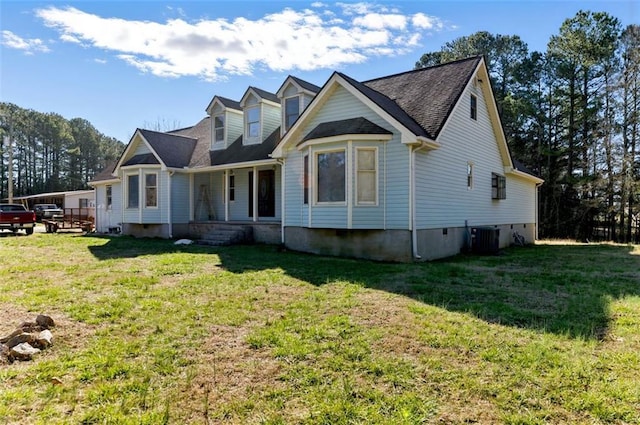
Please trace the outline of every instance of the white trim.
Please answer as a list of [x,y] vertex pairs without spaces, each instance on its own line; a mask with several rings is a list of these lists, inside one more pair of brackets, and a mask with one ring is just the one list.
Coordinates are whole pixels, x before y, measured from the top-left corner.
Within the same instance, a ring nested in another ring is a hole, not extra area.
[[344,88],[357,99],[364,103],[366,106],[400,132],[402,143],[411,143],[415,142],[417,136],[414,134],[387,112],[365,96],[337,73],[334,73],[325,84],[321,90],[313,99],[305,109],[299,118],[289,131],[285,134],[280,142],[272,152],[271,156],[275,158],[284,156],[284,148],[290,141],[298,139],[298,135],[304,127],[309,116],[316,113],[317,109],[322,107],[328,98],[333,94],[336,84]]
[[347,228],[351,229],[353,225],[353,201],[354,197],[353,190],[354,168],[353,151],[353,143],[350,139],[347,143],[347,152],[345,160],[346,162],[346,171],[346,191],[347,213]]
[[392,139],[394,135],[366,134],[344,134],[316,139],[310,139],[299,144],[297,148],[299,151],[309,146],[339,142],[352,141],[382,142],[386,142]]
[[195,174],[207,172],[224,171],[224,170],[246,168],[251,168],[254,166],[260,167],[261,166],[271,165],[275,165],[279,164],[277,159],[266,159],[265,160],[261,160],[242,162],[232,163],[213,166],[194,168],[182,169],[184,168],[167,168],[167,171],[174,171],[191,174]]
[[[313,185],[316,189],[314,192],[314,197],[311,205],[320,207],[327,206],[346,206],[348,203],[348,160],[347,147],[343,147],[341,148],[319,150],[313,150],[313,157],[314,168],[313,179]],[[318,180],[317,166],[318,156],[321,154],[337,153],[339,152],[343,152],[345,156],[345,201],[327,202],[322,202],[318,201],[318,189],[319,185]]]
[[[360,207],[375,207],[379,206],[379,196],[378,192],[379,188],[379,155],[377,146],[357,146],[355,149],[354,175],[355,187],[354,205]],[[362,171],[369,172],[373,171],[375,179],[374,195],[375,199],[373,202],[367,201],[359,202],[358,197],[358,174],[360,171],[358,161],[358,150],[367,151],[365,150],[374,151],[374,170],[364,170]]]
[[230,210],[229,205],[230,205],[229,194],[227,189],[229,182],[229,174],[230,170],[224,170],[223,187],[223,200],[225,207],[225,222],[229,221]]
[[284,246],[285,242],[285,225],[286,210],[285,208],[286,204],[285,177],[285,172],[286,160],[283,160],[280,168],[281,172],[280,176],[281,182],[281,189],[280,187],[281,193],[281,242]]
[[528,180],[537,184],[541,184],[544,183],[544,180],[535,176],[532,175],[510,167],[505,167],[504,171],[505,175],[510,175],[522,178]]
[[[140,178],[141,170],[137,170],[137,172],[129,173],[124,172],[123,175],[124,184],[123,197],[123,211],[130,210],[141,209],[140,190]],[[128,177],[137,176],[138,178],[138,207],[133,207],[129,206],[130,182]]]
[[173,173],[169,172],[167,177],[168,177],[167,181],[168,193],[167,218],[169,229],[169,238],[172,239],[173,237],[172,215],[171,196],[171,180]]
[[258,169],[255,165],[252,170],[253,174],[252,184],[253,188],[253,203],[252,207],[253,211],[253,221],[256,222],[258,221]]

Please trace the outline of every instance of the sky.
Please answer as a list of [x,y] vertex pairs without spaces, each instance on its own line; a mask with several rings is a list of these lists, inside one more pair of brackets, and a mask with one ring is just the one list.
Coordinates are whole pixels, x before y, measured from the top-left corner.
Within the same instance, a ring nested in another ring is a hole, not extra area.
[[518,35],[533,50],[544,51],[551,36],[557,34],[563,21],[574,16],[579,10],[604,11],[619,19],[623,27],[640,23],[640,0],[560,1],[505,0],[497,1],[384,1],[372,2],[286,1],[72,1],[1,0],[0,5],[0,101],[41,112],[55,112],[69,119],[77,117],[87,119],[102,133],[127,143],[137,128],[168,130],[191,126],[206,116],[206,107],[215,95],[240,100],[247,88],[253,86],[275,93],[289,74],[320,86],[337,70],[361,81],[411,70],[423,53],[439,50],[446,42],[481,31],[506,35]]

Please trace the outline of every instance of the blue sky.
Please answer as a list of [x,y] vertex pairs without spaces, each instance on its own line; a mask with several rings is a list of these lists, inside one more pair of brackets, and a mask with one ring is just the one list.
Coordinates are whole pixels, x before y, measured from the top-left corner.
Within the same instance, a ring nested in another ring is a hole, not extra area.
[[640,0],[614,1],[385,1],[381,2],[273,1],[3,1],[0,6],[0,100],[42,112],[56,112],[69,119],[79,117],[89,120],[99,131],[127,143],[137,127],[166,129],[193,125],[206,115],[205,109],[215,94],[240,100],[249,84],[274,93],[289,73],[321,86],[336,69],[360,81],[410,70],[423,53],[439,49],[445,42],[483,30],[496,34],[518,35],[534,50],[544,50],[550,37],[557,33],[563,21],[574,16],[578,10],[605,11],[618,18],[623,26],[640,22]]

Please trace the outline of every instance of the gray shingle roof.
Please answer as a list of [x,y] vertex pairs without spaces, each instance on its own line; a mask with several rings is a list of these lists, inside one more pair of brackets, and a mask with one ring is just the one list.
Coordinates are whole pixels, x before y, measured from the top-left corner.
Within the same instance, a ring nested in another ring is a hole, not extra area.
[[294,76],[288,76],[304,89],[314,93],[318,93],[321,89],[321,87],[315,85],[299,78]]
[[209,154],[211,166],[222,165],[270,159],[270,155],[281,139],[279,126],[261,143],[253,145],[243,145],[242,141],[244,140],[240,137],[224,150],[211,151]]
[[140,132],[160,158],[160,159],[167,167],[178,168],[182,168],[188,166],[190,162],[192,154],[197,143],[197,139],[173,133],[163,133],[149,130],[139,129]]
[[217,99],[227,108],[242,111],[242,107],[240,106],[240,102],[220,96],[216,96]]
[[122,166],[126,166],[144,164],[158,164],[160,163],[156,157],[153,153],[142,154],[136,155],[132,157],[124,163],[123,162]]
[[301,143],[309,140],[341,135],[352,134],[366,134],[387,135],[391,135],[392,132],[381,127],[362,117],[328,122],[324,122],[319,124],[304,137]]
[[274,94],[250,85],[249,89],[251,89],[255,91],[262,99],[268,100],[279,104],[281,103],[279,98]]
[[390,114],[403,125],[418,136],[430,137],[424,128],[419,124],[405,111],[396,103],[391,99],[382,93],[364,84],[357,81],[346,75],[341,73],[336,73],[339,75],[350,83],[354,87],[371,100],[384,110]]
[[114,179],[115,178],[112,174],[117,164],[117,161],[110,161],[105,167],[105,168],[95,175],[91,181],[92,182],[96,182]]
[[[362,92],[368,97],[386,110],[404,124],[406,119],[403,114],[396,115],[398,108],[411,117],[424,131],[428,137],[434,140],[438,137],[439,133],[481,60],[481,56],[477,56],[428,68],[420,69],[368,81],[361,83],[367,87],[374,90],[383,97],[371,97],[370,93]],[[415,132],[412,128],[407,127],[418,135],[424,135]]]

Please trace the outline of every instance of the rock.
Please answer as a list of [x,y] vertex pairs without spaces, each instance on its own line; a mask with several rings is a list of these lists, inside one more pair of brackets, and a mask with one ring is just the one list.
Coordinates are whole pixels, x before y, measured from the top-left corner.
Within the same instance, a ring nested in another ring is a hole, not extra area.
[[35,337],[35,341],[33,343],[34,346],[41,349],[44,349],[52,345],[52,340],[53,336],[51,332],[49,330],[45,329],[39,333],[37,337]]
[[50,316],[44,315],[38,315],[36,319],[36,323],[41,326],[45,329],[48,329],[56,326],[53,320]]
[[29,344],[35,341],[36,337],[34,334],[23,332],[19,333],[21,334],[16,335],[11,338],[5,343],[10,349],[20,344],[25,343],[29,343]]
[[17,345],[11,348],[10,347],[9,360],[17,360],[26,361],[31,360],[34,355],[40,352],[40,350],[31,346],[30,344],[25,342]]

